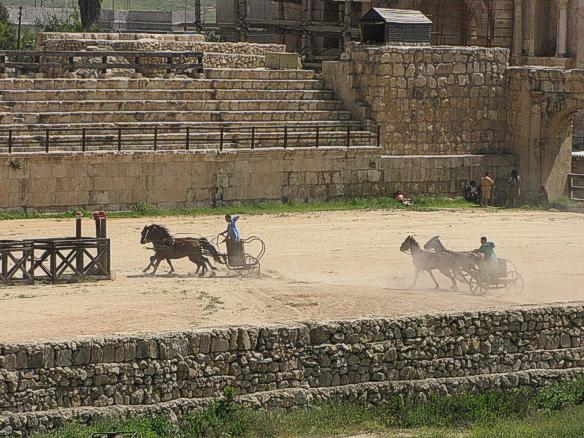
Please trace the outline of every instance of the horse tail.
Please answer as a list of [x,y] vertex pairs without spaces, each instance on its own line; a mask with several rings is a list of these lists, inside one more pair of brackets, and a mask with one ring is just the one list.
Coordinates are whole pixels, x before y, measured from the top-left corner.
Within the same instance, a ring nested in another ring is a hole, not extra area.
[[202,249],[207,252],[212,256],[215,261],[221,264],[226,264],[226,255],[219,252],[215,246],[209,242],[209,240],[205,238],[201,238],[199,241]]

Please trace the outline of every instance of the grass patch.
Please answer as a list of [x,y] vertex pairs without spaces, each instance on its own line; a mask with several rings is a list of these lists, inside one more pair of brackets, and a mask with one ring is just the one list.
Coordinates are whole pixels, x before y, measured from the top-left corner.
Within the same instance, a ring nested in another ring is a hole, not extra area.
[[[226,207],[204,207],[163,209],[148,203],[135,204],[130,211],[108,212],[108,218],[129,218],[183,216],[198,216],[219,215],[236,212],[247,215],[296,213],[323,211],[374,210],[388,209],[395,210],[430,211],[442,209],[474,209],[479,207],[460,198],[426,197],[413,197],[414,206],[409,207],[403,206],[392,198],[387,197],[369,198],[356,198],[349,200],[328,201],[303,203],[297,202],[272,202],[268,201],[247,203]],[[51,218],[73,218],[77,210],[72,209],[67,211],[52,213],[42,213],[32,209],[27,209],[26,211],[0,212],[0,220]],[[91,216],[91,211],[81,210],[86,218]]]
[[584,378],[577,380],[555,384],[538,391],[527,388],[518,389],[507,392],[491,391],[481,394],[460,395],[451,397],[437,397],[422,403],[398,397],[383,406],[369,407],[348,403],[322,403],[287,413],[282,412],[252,411],[236,403],[234,390],[227,389],[223,398],[213,403],[204,411],[183,417],[174,423],[164,416],[149,416],[126,420],[113,419],[90,426],[71,424],[56,432],[34,434],[31,438],[87,438],[94,432],[119,431],[137,432],[140,438],[250,437],[325,437],[363,433],[381,433],[396,436],[441,437],[457,436],[477,438],[584,437]]

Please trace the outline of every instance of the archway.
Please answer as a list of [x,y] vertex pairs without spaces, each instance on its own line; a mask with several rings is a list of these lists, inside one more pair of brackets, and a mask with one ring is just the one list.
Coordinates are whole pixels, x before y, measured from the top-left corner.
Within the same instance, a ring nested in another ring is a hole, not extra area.
[[541,164],[542,174],[540,180],[545,187],[551,199],[557,198],[568,194],[569,185],[568,174],[573,173],[584,173],[584,160],[580,161],[579,156],[584,156],[581,148],[584,141],[582,127],[584,127],[584,109],[579,109],[573,105],[569,105],[551,118],[546,131],[546,136],[543,140],[545,146],[542,150]]

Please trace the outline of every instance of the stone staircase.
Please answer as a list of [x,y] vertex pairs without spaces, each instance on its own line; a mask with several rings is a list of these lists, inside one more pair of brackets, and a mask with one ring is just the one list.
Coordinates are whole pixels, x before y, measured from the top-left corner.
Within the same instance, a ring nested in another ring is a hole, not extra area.
[[5,151],[8,146],[8,136],[12,135],[12,152],[36,152],[45,150],[47,136],[50,137],[50,151],[80,150],[81,129],[86,128],[85,138],[89,150],[112,150],[121,145],[123,150],[153,149],[153,135],[159,149],[201,148],[216,148],[218,143],[227,148],[250,147],[253,138],[253,147],[282,146],[286,135],[285,145],[289,147],[310,146],[345,146],[349,135],[351,146],[367,146],[376,144],[375,135],[362,127],[341,104],[315,72],[302,70],[207,69],[202,79],[125,78],[99,79],[0,79],[0,120],[3,130],[0,134],[0,151]]

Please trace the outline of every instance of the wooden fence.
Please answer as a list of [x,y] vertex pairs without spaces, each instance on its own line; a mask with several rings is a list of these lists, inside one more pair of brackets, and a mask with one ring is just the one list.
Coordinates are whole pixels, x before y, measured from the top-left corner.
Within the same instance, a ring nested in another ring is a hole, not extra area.
[[110,240],[106,238],[56,238],[54,239],[41,239],[14,241],[0,240],[0,283],[10,284],[17,283],[31,283],[35,281],[56,282],[78,281],[87,279],[102,280],[111,279],[111,261]]
[[576,201],[584,201],[584,174],[580,174],[570,173],[568,176],[569,195],[571,200]]
[[[203,52],[187,51],[171,51],[167,52],[153,51],[27,51],[1,50],[0,55],[0,74],[6,73],[8,69],[14,69],[17,75],[21,73],[48,73],[52,70],[56,70],[61,73],[82,69],[93,69],[103,73],[108,69],[130,69],[143,74],[154,71],[163,71],[167,73],[178,73],[190,70],[203,71]],[[121,58],[127,62],[120,62]]]

